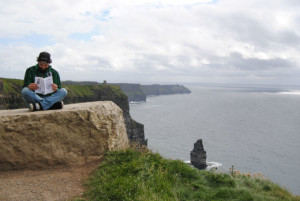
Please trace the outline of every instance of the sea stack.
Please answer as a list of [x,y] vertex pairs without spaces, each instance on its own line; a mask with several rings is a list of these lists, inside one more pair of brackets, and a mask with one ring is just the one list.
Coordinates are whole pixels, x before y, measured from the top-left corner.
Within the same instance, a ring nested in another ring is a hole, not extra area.
[[200,169],[205,169],[207,167],[206,162],[206,152],[203,147],[202,139],[198,139],[196,143],[194,143],[194,148],[191,152],[190,154],[191,160],[191,164],[197,168]]

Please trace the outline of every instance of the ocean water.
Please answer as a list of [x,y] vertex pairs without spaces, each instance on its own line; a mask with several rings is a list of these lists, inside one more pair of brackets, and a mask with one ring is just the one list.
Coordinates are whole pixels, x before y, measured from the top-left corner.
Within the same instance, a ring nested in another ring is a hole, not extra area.
[[148,145],[151,150],[156,151],[166,158],[179,159],[185,161],[190,161],[190,153],[197,139],[202,139],[204,148],[207,153],[207,161],[219,166],[220,170],[226,172],[233,166],[238,170],[245,173],[261,173],[266,177],[279,184],[294,194],[300,195],[300,90],[296,88],[289,90],[283,88],[269,87],[205,86],[186,86],[193,92],[190,94],[168,95],[148,97],[146,102],[130,104],[130,112],[133,119],[145,125],[145,135],[148,140]]

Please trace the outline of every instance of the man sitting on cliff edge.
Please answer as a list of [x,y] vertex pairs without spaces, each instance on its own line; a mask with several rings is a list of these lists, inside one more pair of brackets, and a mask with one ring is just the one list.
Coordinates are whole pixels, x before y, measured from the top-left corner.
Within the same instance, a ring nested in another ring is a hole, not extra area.
[[38,64],[27,68],[24,78],[24,82],[23,87],[21,94],[24,101],[27,107],[32,111],[54,109],[63,109],[63,100],[67,94],[67,90],[61,87],[60,77],[58,72],[51,67],[50,63],[52,62],[51,55],[47,52],[41,52],[37,59]]

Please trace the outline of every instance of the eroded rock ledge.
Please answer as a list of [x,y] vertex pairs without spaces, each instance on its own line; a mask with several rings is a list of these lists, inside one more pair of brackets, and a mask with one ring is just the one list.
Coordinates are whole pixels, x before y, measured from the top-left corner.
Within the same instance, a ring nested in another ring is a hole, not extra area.
[[102,102],[93,102],[65,105],[64,109],[57,110],[30,112],[26,109],[6,110],[0,110],[0,170],[23,169],[28,168],[32,169],[41,168],[45,168],[58,165],[82,165],[86,163],[98,161],[101,159],[105,151],[127,148],[129,143],[123,116],[122,111],[117,105],[110,101],[104,101]]

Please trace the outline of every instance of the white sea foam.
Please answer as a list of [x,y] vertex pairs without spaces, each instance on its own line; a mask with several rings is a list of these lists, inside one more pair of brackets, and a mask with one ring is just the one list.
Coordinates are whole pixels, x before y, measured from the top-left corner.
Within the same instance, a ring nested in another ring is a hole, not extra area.
[[130,101],[129,104],[136,104],[145,103],[145,101]]
[[[206,162],[207,165],[206,170],[209,170],[213,168],[218,168],[222,166],[222,164],[218,162]],[[185,163],[190,164],[192,163],[189,161],[184,161]]]
[[222,164],[218,162],[206,162],[207,166],[207,168],[205,169],[209,170],[213,168],[218,168],[222,166]]
[[288,91],[286,92],[279,92],[279,94],[283,94],[292,95],[300,95],[300,91]]
[[164,106],[159,104],[154,104],[150,106],[153,107],[159,107]]

